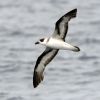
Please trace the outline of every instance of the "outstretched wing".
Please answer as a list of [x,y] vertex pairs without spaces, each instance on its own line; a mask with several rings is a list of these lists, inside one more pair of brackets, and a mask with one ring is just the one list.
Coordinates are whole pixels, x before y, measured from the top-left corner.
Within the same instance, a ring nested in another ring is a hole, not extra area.
[[33,80],[33,84],[34,88],[38,86],[39,84],[43,79],[43,72],[47,64],[49,64],[50,61],[55,57],[58,52],[58,50],[55,50],[50,48],[46,48],[44,52],[39,56],[36,62],[35,68],[34,69]]
[[72,17],[73,18],[76,17],[77,9],[74,9],[64,15],[56,22],[55,26],[55,30],[52,37],[59,38],[65,40],[66,35],[68,30],[68,23]]

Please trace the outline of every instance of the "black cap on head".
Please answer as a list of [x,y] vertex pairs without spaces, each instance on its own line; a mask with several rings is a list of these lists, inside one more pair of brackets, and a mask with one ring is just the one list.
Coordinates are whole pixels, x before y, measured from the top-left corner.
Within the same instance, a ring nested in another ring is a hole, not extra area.
[[40,39],[40,42],[43,42],[44,40],[44,38]]

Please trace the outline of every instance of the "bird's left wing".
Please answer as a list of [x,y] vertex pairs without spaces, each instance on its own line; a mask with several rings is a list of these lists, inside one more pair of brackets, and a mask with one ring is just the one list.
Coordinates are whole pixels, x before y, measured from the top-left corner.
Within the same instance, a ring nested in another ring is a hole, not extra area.
[[55,57],[58,52],[58,50],[55,50],[47,47],[43,53],[39,56],[36,62],[35,69],[34,67],[33,80],[33,84],[34,88],[38,86],[39,84],[43,79],[43,72],[47,64],[49,64],[50,61]]
[[64,40],[65,40],[66,35],[68,30],[68,23],[72,17],[73,18],[76,17],[77,9],[74,9],[70,11],[64,15],[57,21],[55,25],[55,29],[53,34],[52,37],[58,38]]

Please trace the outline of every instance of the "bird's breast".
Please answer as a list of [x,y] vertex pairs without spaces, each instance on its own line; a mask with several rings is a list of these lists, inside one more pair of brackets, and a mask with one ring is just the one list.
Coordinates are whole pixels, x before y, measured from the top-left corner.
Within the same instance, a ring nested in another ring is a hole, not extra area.
[[46,46],[51,48],[56,49],[69,50],[73,50],[73,52],[76,48],[72,45],[65,42],[59,39],[55,39],[51,38],[47,43]]
[[54,49],[64,49],[65,47],[65,42],[61,40],[55,39],[51,39],[47,42],[46,46],[47,46]]

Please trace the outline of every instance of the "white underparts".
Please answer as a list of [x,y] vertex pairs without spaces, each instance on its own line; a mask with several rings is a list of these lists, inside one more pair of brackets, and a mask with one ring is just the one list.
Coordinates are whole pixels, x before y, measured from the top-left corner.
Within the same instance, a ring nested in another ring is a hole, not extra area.
[[77,51],[77,48],[76,47],[69,44],[59,39],[50,38],[48,42],[45,44],[44,45],[51,48],[56,49],[68,50]]

